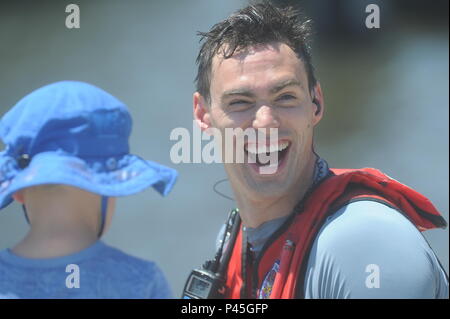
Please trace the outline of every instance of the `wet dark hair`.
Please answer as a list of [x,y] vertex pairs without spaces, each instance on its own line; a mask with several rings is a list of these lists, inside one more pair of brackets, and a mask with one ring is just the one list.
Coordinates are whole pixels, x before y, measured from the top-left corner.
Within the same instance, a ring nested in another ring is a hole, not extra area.
[[306,19],[302,13],[291,7],[279,8],[266,1],[248,6],[234,13],[224,20],[216,24],[207,32],[198,32],[202,45],[197,58],[198,72],[195,80],[198,92],[210,103],[210,86],[212,63],[213,57],[217,54],[222,54],[225,59],[230,58],[236,51],[257,45],[265,45],[274,42],[279,42],[287,44],[303,62],[307,73],[309,89],[312,91],[317,82],[312,64],[310,43],[311,39],[311,20]]

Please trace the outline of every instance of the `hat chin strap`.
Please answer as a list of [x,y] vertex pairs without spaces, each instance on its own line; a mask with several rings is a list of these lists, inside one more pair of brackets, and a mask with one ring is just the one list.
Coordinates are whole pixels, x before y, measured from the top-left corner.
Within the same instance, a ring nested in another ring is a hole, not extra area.
[[102,235],[104,230],[106,218],[107,212],[107,208],[108,196],[102,196],[101,199],[101,224],[98,236],[99,239]]
[[[106,219],[107,209],[108,196],[102,196],[101,199],[101,224],[100,229],[98,234],[98,238],[100,238],[102,235],[104,230],[105,224]],[[24,216],[29,226],[30,224],[30,223],[25,205],[22,205],[22,211],[23,209]]]
[[26,208],[24,204],[22,204],[22,208],[24,215],[25,218],[28,224],[29,226],[30,224],[30,223],[27,212]]

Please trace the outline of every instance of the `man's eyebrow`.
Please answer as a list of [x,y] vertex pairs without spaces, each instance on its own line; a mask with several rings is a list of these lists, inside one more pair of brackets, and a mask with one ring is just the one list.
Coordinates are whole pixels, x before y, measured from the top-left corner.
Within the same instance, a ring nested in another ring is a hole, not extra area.
[[238,89],[232,89],[224,92],[221,99],[223,100],[230,97],[235,96],[240,96],[253,97],[256,95],[248,88],[240,88]]
[[[222,101],[226,99],[227,98],[234,96],[243,96],[251,98],[255,97],[255,95],[250,88],[244,88],[246,87],[242,88],[232,89],[224,92],[221,97]],[[281,90],[286,87],[291,86],[298,86],[302,87],[302,83],[295,79],[287,79],[289,80],[282,81],[276,84],[270,89],[270,93],[273,94]]]
[[295,79],[289,79],[284,81],[283,81],[275,85],[271,88],[270,93],[272,93],[273,94],[278,92],[284,88],[290,86],[298,86],[302,87],[302,83]]

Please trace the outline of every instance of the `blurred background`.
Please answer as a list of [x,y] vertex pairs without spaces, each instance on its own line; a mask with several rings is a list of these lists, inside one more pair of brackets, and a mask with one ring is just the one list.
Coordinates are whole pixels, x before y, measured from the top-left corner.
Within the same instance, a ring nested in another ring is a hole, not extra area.
[[[196,31],[205,31],[237,9],[248,3],[243,0],[139,1],[112,0],[36,1],[9,0],[0,3],[0,111],[2,115],[24,95],[46,84],[61,80],[78,80],[92,83],[115,95],[129,106],[135,122],[130,145],[133,153],[178,169],[180,174],[178,184],[166,199],[151,190],[119,200],[112,227],[104,238],[106,242],[134,255],[157,262],[166,274],[176,297],[180,296],[186,278],[192,268],[199,266],[214,254],[216,236],[234,202],[214,193],[213,184],[226,177],[221,164],[172,164],[169,155],[170,149],[176,142],[168,140],[171,130],[182,126],[192,132],[192,96],[196,71],[195,60],[199,46]],[[316,150],[333,167],[350,168],[375,167],[424,194],[434,203],[448,222],[449,200],[449,56],[448,1],[315,0],[311,1],[275,1],[279,4],[300,5],[313,20],[316,28],[313,58],[325,97],[325,116],[316,131]],[[26,234],[28,228],[19,205],[15,204],[0,212],[0,250],[12,246]],[[448,272],[449,229],[426,231],[425,236]],[[71,2],[80,6],[81,29],[67,29],[65,8]],[[366,6],[372,2],[380,6],[380,29],[365,28]],[[224,182],[218,186],[219,191],[232,197],[229,185]]]

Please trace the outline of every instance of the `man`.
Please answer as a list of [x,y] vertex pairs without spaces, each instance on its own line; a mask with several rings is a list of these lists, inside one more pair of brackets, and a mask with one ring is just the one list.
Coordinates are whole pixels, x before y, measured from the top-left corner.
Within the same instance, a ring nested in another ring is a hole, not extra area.
[[[248,160],[244,163],[224,163],[236,199],[238,216],[234,221],[235,225],[241,221],[236,235],[218,236],[228,242],[224,251],[229,258],[222,258],[219,274],[225,281],[225,298],[448,298],[448,278],[420,231],[446,226],[446,222],[427,199],[420,194],[374,169],[345,170],[328,168],[327,162],[315,153],[313,147],[313,130],[323,116],[324,100],[320,84],[315,77],[310,55],[308,23],[292,8],[279,9],[268,3],[259,3],[240,10],[216,25],[208,33],[201,33],[204,40],[198,58],[197,92],[193,95],[194,117],[203,130],[215,128],[223,133],[226,128],[278,130],[278,137],[275,145],[267,139],[262,143],[244,143],[244,152]],[[277,169],[272,174],[262,173],[265,163],[258,157],[271,152],[278,156]],[[256,157],[256,163],[249,160]]]
[[44,86],[21,99],[0,121],[0,136],[7,148],[0,154],[0,210],[15,200],[23,205],[25,216],[30,225],[29,232],[21,241],[10,249],[0,250],[0,298],[171,298],[171,292],[163,273],[155,263],[131,256],[99,240],[110,224],[115,206],[115,197],[134,194],[152,186],[162,195],[166,195],[174,185],[177,175],[176,171],[129,153],[128,139],[131,132],[132,121],[127,107],[120,101],[105,91],[84,82],[64,81]]

